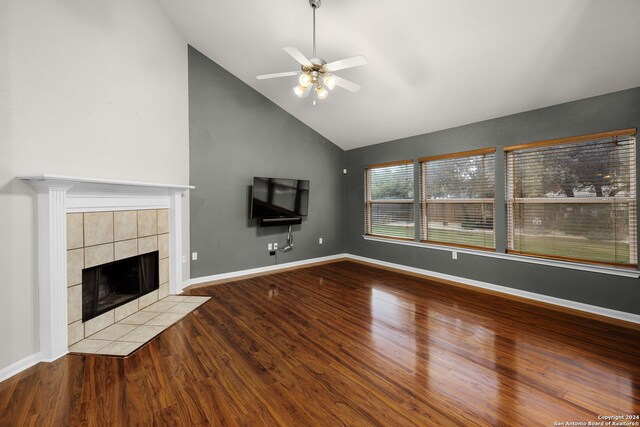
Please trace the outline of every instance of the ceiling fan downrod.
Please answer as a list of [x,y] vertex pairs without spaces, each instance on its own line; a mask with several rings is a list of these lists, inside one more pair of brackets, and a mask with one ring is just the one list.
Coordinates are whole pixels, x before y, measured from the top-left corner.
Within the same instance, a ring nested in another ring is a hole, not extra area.
[[313,10],[313,57],[315,58],[317,57],[316,50],[316,9],[320,7],[321,5],[321,0],[309,0],[309,3]]

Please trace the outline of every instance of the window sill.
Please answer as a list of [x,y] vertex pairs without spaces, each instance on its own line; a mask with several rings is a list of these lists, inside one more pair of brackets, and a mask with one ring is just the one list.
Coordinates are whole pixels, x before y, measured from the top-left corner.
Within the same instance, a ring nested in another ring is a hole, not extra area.
[[570,262],[531,257],[472,249],[453,247],[423,243],[414,241],[407,241],[365,235],[361,236],[366,240],[430,249],[453,252],[464,253],[472,255],[502,259],[513,261],[557,267],[619,276],[632,278],[636,278],[640,277],[640,271],[628,269]]

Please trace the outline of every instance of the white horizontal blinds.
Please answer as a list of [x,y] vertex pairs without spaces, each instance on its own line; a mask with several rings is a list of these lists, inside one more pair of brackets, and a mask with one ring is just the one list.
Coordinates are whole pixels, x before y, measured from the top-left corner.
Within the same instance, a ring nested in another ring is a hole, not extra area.
[[414,202],[414,191],[413,160],[404,161],[368,166],[365,175],[365,202],[366,206],[365,231],[369,235],[408,239],[413,240],[415,227],[413,206]]
[[495,148],[478,150],[420,159],[421,169],[421,211],[422,215],[421,232],[421,241],[485,249],[495,249],[494,215],[495,209]]
[[636,196],[636,166],[635,129],[623,131],[577,137],[573,141],[569,139],[547,142],[505,148],[507,155],[508,248],[511,252],[571,260],[621,265],[637,265]]

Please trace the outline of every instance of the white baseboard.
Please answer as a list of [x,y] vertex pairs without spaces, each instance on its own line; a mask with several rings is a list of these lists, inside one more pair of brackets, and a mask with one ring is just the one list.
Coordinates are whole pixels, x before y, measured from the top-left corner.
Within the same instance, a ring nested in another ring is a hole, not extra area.
[[185,283],[185,287],[191,285],[249,275],[275,271],[288,268],[321,262],[347,258],[396,269],[431,278],[442,279],[518,297],[593,314],[633,323],[640,324],[640,315],[601,307],[517,289],[495,284],[437,272],[379,260],[346,253],[293,262],[226,273],[191,279]]
[[338,254],[328,256],[309,259],[255,268],[219,274],[190,279],[183,284],[183,288],[194,285],[213,281],[224,280],[244,276],[268,272],[276,271],[289,268],[322,262],[330,261],[349,257],[349,254]]
[[512,295],[553,305],[594,314],[633,323],[640,324],[640,315],[620,311],[549,296],[516,289],[508,287],[461,277],[403,265],[345,253],[345,257],[356,260],[409,272],[423,276],[428,277],[456,282],[466,285],[486,289],[505,294]]
[[[185,287],[191,285],[249,275],[275,271],[322,262],[347,258],[355,260],[408,272],[429,278],[442,279],[510,295],[589,313],[633,323],[640,324],[640,315],[605,308],[516,289],[490,283],[403,265],[350,254],[345,253],[334,255],[244,270],[191,279],[184,283]],[[44,360],[42,358],[40,353],[35,353],[4,368],[0,369],[0,382]]]
[[35,353],[20,360],[4,368],[0,369],[0,382],[5,380],[42,361],[40,353]]

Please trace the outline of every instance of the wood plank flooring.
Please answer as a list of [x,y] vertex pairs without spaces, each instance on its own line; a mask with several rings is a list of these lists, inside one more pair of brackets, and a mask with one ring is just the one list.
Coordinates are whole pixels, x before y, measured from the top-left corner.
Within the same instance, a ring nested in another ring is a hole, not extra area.
[[553,425],[554,421],[598,422],[598,415],[640,414],[640,332],[368,266],[346,261],[195,289],[190,293],[213,298],[128,358],[68,355],[51,364],[40,364],[0,383],[0,426],[151,425],[276,425],[299,426],[382,425],[386,426],[463,425]]

